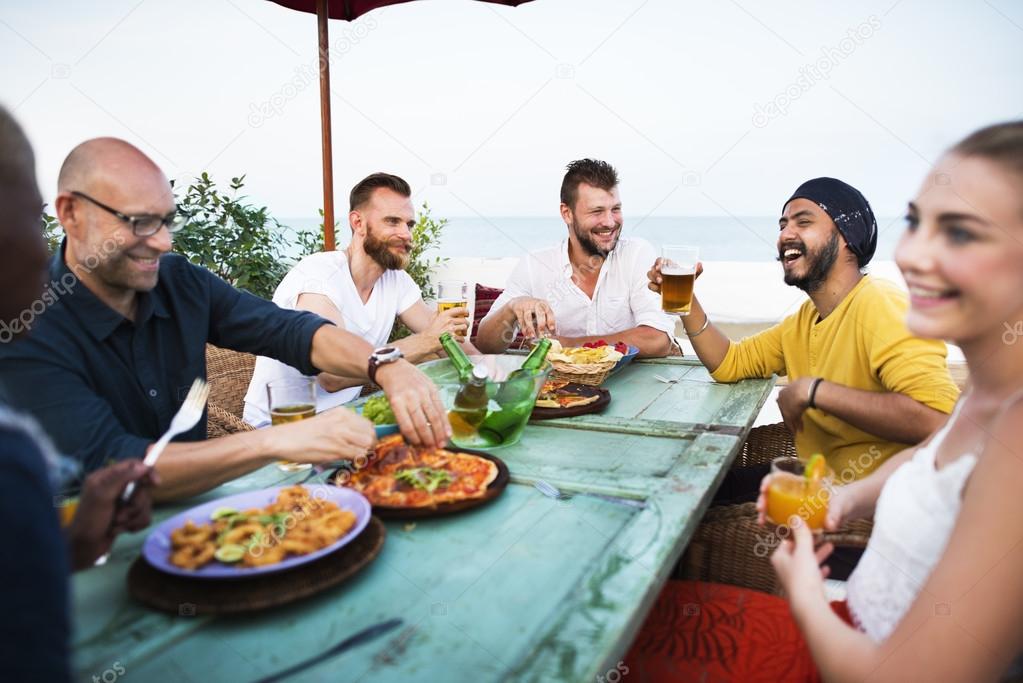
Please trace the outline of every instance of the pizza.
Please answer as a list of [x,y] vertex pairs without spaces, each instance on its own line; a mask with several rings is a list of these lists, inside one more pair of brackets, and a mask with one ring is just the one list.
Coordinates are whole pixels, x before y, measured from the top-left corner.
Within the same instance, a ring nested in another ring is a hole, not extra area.
[[534,405],[539,408],[570,408],[583,406],[591,404],[599,400],[601,396],[600,392],[591,387],[577,384],[572,384],[564,380],[548,380],[542,388]]
[[493,461],[477,456],[443,449],[410,446],[399,433],[380,440],[365,466],[339,476],[335,481],[360,492],[375,506],[394,508],[428,508],[442,504],[482,498],[498,474],[498,467]]

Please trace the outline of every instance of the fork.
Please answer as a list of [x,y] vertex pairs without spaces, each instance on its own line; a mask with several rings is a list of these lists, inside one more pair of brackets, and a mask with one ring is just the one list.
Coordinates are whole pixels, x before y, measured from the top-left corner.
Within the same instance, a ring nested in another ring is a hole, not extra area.
[[[193,383],[185,400],[173,418],[168,429],[149,451],[144,460],[144,464],[148,467],[153,467],[167,445],[173,437],[193,428],[201,418],[209,392],[209,387],[206,381],[201,378],[196,378]],[[130,481],[121,497],[122,501],[127,502],[131,497],[135,489],[135,483]]]
[[547,497],[557,500],[567,500],[578,494],[587,496],[622,505],[643,509],[647,507],[646,502],[638,500],[617,496],[584,491],[572,493],[565,492],[546,481],[542,480],[537,480],[534,484],[534,488]]

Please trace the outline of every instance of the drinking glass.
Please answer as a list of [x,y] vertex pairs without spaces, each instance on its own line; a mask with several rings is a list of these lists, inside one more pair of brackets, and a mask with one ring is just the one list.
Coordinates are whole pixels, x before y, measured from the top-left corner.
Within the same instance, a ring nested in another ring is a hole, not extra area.
[[[316,415],[316,400],[315,379],[310,377],[277,379],[267,383],[268,406],[272,425],[276,426],[306,419]],[[278,462],[278,468],[286,472],[295,472],[308,469],[312,466],[307,463],[298,463],[282,460]]]
[[697,246],[687,246],[669,245],[662,247],[662,255],[661,272],[662,278],[661,287],[662,311],[686,317],[690,313],[697,264],[699,259],[699,251]]
[[810,479],[805,476],[805,462],[796,457],[786,456],[777,458],[772,461],[770,484],[767,495],[767,517],[777,525],[790,525],[790,521],[794,516],[803,519],[811,530],[819,530],[823,529],[834,482],[834,471],[826,467],[823,476],[817,479]]

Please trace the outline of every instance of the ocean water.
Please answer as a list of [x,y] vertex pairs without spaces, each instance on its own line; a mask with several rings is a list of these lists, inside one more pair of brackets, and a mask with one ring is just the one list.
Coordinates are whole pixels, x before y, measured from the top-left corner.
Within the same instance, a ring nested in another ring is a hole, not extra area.
[[[664,244],[682,244],[699,246],[702,261],[743,261],[764,262],[776,259],[777,217],[684,217],[651,217],[625,221],[622,235],[641,237],[657,247]],[[502,257],[515,256],[559,242],[567,236],[567,229],[558,216],[548,217],[450,217],[442,233],[440,254],[447,257]],[[878,218],[879,236],[875,261],[892,261],[896,244],[904,226],[901,218]],[[319,218],[301,217],[280,220],[284,224],[297,229],[311,229],[319,224]],[[337,242],[342,246],[348,243],[348,229],[338,230]]]

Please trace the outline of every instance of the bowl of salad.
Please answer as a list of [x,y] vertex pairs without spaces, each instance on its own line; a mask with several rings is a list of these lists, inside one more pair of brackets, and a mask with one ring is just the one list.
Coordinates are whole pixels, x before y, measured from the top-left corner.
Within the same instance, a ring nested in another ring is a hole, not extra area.
[[359,409],[362,416],[374,423],[378,438],[399,432],[399,428],[395,416],[387,398],[384,394],[377,394],[368,398]]

